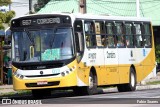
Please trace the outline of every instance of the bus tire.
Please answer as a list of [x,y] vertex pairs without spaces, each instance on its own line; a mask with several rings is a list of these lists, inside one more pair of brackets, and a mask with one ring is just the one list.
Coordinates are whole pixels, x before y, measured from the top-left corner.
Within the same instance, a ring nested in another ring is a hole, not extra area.
[[32,96],[35,98],[42,98],[46,96],[51,96],[51,90],[47,89],[35,89],[33,90],[32,91]]
[[89,86],[78,87],[74,87],[73,90],[74,94],[79,95],[92,95],[97,93],[97,76],[95,75],[91,72],[90,71],[89,80]]
[[129,83],[125,84],[119,84],[117,87],[119,92],[133,91],[137,90],[136,89],[136,75],[134,70],[131,66],[130,70],[129,81]]
[[87,95],[92,95],[97,93],[97,76],[92,73],[94,72],[90,72],[89,79],[89,86],[85,87],[84,90],[84,94]]

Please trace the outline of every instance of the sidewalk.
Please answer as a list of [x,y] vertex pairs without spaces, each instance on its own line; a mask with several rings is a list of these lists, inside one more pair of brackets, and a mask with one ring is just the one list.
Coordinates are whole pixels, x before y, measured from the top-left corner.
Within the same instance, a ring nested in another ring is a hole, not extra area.
[[7,93],[15,92],[15,93],[17,92],[13,90],[13,85],[0,85],[0,96]]
[[[13,85],[0,85],[0,96],[4,94],[10,93],[13,92],[13,93],[17,93],[18,92],[13,90]],[[160,84],[156,85],[150,85],[142,84],[144,85],[138,84],[137,85],[137,89],[136,90],[151,89],[153,89],[160,88]],[[147,82],[160,81],[160,72],[158,72],[156,77],[149,79],[144,82]],[[106,88],[108,89],[103,89],[104,92],[108,92],[117,91],[117,88]]]

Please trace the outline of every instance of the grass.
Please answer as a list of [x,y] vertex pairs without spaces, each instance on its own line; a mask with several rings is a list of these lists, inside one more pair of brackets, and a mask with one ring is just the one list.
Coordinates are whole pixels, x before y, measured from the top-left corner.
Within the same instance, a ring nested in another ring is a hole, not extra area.
[[12,92],[4,93],[0,94],[0,96],[7,96],[20,95],[27,95],[31,94],[31,91],[29,90],[24,90],[22,91]]
[[160,81],[154,81],[152,82],[148,82],[145,84],[150,85],[155,85],[160,84]]

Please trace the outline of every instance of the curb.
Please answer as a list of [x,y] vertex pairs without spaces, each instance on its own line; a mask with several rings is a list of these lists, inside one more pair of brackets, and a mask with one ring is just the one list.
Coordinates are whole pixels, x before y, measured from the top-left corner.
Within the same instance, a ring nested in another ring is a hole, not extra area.
[[[160,88],[160,84],[156,85],[137,85],[136,89],[137,91],[140,90],[152,89],[156,89]],[[8,86],[6,87],[0,87],[0,95],[12,92],[16,93],[19,91],[14,91],[12,88],[11,90],[12,86]],[[118,92],[117,88],[115,87],[113,88],[111,88],[101,89],[102,92]],[[1,89],[2,89],[2,90],[1,91]]]
[[[160,88],[160,84],[156,85],[144,85],[138,86],[137,84],[136,89],[137,91],[140,90],[155,89],[156,89]],[[117,92],[119,90],[116,88],[117,87],[113,88],[102,89],[103,92]]]
[[145,85],[137,86],[136,90],[140,90],[149,89],[155,89],[160,88],[160,84],[156,85]]

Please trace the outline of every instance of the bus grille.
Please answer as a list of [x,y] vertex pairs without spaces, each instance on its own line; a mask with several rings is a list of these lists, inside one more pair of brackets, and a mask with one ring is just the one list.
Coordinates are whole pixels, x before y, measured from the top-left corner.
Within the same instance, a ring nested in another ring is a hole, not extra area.
[[60,74],[61,73],[56,73],[58,74],[54,74],[42,75],[26,75],[24,76],[30,78],[33,77],[45,77],[52,76],[56,76]]
[[60,81],[55,81],[53,82],[48,82],[48,84],[42,85],[37,85],[37,83],[25,83],[26,87],[41,87],[50,86],[54,86],[59,85]]

